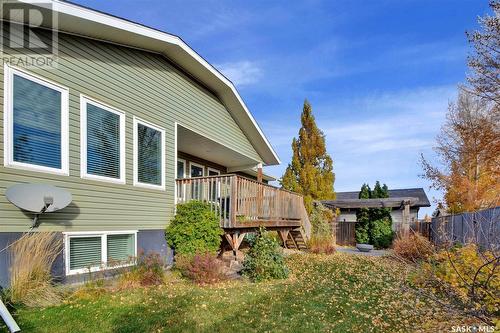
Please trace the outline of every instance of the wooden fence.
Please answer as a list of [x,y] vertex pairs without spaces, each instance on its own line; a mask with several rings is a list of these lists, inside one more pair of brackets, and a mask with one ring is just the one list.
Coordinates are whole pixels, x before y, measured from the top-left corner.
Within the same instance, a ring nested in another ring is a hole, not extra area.
[[418,220],[410,223],[410,228],[412,231],[420,234],[426,238],[430,240],[431,240],[431,221],[425,222],[427,221],[418,221]]
[[356,222],[340,221],[342,222],[333,222],[332,225],[333,232],[336,240],[336,245],[347,246],[353,246],[356,244],[355,235],[355,228]]
[[463,244],[472,243],[487,249],[500,249],[500,207],[497,207],[471,213],[465,213],[457,215],[451,215],[433,218],[430,227],[430,237],[433,243],[437,245],[442,245],[452,243],[459,243]]

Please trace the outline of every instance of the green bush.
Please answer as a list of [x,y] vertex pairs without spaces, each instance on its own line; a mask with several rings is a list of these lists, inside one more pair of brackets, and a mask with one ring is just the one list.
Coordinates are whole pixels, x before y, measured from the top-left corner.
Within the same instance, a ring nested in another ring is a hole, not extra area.
[[370,243],[376,248],[380,249],[384,248],[388,248],[392,243],[393,237],[393,233],[391,224],[392,224],[390,220],[384,219],[376,220],[371,222],[371,230],[370,228],[371,233],[370,237],[371,239]]
[[243,265],[243,275],[248,277],[254,281],[260,281],[274,279],[282,279],[288,277],[289,271],[285,263],[281,247],[277,241],[269,233],[262,229],[261,229],[257,235],[253,244],[245,258]]
[[369,225],[358,222],[355,226],[355,233],[356,243],[359,244],[369,244],[370,242],[369,234],[368,230],[368,226]]
[[312,211],[310,215],[310,220],[312,227],[312,233],[317,236],[322,237],[331,236],[332,232],[331,227],[331,223],[335,216],[334,212],[330,209],[326,207],[319,202],[314,204]]
[[219,249],[223,232],[219,225],[219,220],[217,212],[210,209],[210,205],[206,203],[198,201],[193,201],[186,203],[177,205],[177,211],[175,216],[166,229],[166,239],[169,246],[173,247],[178,254],[187,254],[204,253],[209,252],[214,253]]

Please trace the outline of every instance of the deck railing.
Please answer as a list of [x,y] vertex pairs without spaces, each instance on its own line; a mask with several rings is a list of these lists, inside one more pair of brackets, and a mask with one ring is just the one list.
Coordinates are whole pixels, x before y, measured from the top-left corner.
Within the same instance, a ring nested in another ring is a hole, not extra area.
[[303,215],[303,199],[301,195],[236,175],[222,175],[218,176],[198,177],[176,180],[177,198],[177,203],[183,203],[194,200],[204,201],[210,204],[211,209],[216,210],[220,218],[222,228],[240,228],[260,226],[270,226],[274,227],[285,226],[300,226]]

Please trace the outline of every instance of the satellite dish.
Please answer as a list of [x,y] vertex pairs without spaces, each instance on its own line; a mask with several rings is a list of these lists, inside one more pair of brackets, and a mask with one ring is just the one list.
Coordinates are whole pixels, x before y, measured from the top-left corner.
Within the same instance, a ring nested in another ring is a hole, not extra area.
[[37,227],[39,224],[39,215],[48,212],[54,212],[64,208],[72,202],[72,195],[67,191],[51,185],[41,184],[17,184],[8,188],[5,193],[7,200],[17,207],[28,212],[34,213],[33,223],[32,227]]

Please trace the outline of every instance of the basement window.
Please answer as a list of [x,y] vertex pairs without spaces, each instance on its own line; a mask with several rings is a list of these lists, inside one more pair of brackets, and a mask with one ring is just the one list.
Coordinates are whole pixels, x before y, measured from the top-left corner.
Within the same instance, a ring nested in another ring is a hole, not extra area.
[[135,258],[137,255],[137,231],[121,231],[117,232],[97,232],[65,233],[65,249],[66,275],[86,273],[107,269],[129,266],[135,264]]

